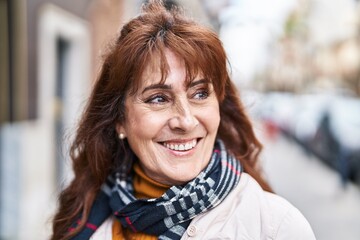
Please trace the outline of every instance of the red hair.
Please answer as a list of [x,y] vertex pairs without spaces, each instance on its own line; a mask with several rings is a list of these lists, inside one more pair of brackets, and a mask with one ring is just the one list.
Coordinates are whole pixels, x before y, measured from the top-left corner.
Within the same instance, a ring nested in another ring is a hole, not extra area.
[[246,115],[235,87],[231,81],[227,69],[227,58],[221,42],[214,32],[184,17],[179,10],[166,10],[161,1],[151,1],[143,9],[141,14],[129,22],[122,28],[119,38],[105,58],[101,72],[94,87],[76,133],[76,137],[71,148],[71,155],[75,177],[71,183],[61,194],[59,200],[59,208],[53,222],[53,234],[52,239],[67,239],[76,234],[84,225],[81,225],[71,233],[67,231],[76,216],[82,214],[82,223],[85,223],[95,197],[106,178],[111,172],[119,170],[127,173],[132,167],[132,151],[125,141],[119,141],[115,128],[117,123],[123,122],[125,118],[125,97],[135,92],[138,88],[143,71],[148,64],[157,61],[162,73],[162,82],[166,79],[168,68],[164,52],[167,48],[184,61],[187,73],[187,80],[189,84],[199,72],[212,82],[220,104],[220,111],[221,119],[217,137],[223,140],[228,150],[237,157],[244,167],[245,171],[255,178],[265,190],[270,190],[269,185],[264,180],[256,166],[257,158],[262,146],[255,136],[251,123]]

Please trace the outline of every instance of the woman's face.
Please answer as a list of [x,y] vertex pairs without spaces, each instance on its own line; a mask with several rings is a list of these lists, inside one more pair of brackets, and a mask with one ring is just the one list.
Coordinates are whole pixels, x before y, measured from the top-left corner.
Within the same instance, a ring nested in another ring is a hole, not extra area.
[[125,123],[117,125],[117,131],[125,134],[132,150],[137,156],[144,171],[149,177],[158,182],[169,185],[180,185],[193,179],[204,169],[209,162],[220,121],[219,104],[215,92],[211,83],[200,75],[194,79],[190,86],[186,86],[186,69],[182,61],[171,52],[166,50],[166,56],[169,67],[169,73],[164,84],[160,84],[161,74],[160,70],[155,70],[149,66],[145,70],[142,76],[142,83],[135,95],[127,96],[125,103],[126,108]]

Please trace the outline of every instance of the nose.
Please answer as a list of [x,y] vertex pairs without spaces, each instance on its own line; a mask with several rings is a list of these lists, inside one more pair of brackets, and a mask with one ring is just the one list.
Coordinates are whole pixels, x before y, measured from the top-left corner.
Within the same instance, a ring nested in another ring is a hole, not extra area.
[[190,103],[186,100],[183,101],[178,101],[173,107],[173,116],[169,119],[169,123],[170,129],[177,131],[186,132],[188,132],[194,130],[195,128],[199,123],[198,119],[196,117],[193,113]]

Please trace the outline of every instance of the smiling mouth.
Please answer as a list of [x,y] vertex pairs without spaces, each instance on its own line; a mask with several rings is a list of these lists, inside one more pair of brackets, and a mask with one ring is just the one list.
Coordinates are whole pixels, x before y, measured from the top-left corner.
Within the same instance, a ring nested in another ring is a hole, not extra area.
[[163,142],[162,145],[171,150],[180,151],[187,151],[194,148],[197,144],[198,143],[198,139],[194,139],[189,141],[181,143]]

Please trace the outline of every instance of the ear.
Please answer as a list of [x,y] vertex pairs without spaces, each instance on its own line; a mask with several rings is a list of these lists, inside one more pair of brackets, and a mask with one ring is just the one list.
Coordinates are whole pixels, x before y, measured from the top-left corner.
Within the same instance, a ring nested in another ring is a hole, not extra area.
[[116,131],[118,135],[123,134],[125,135],[123,136],[126,136],[126,132],[124,126],[122,124],[118,123],[116,125]]

